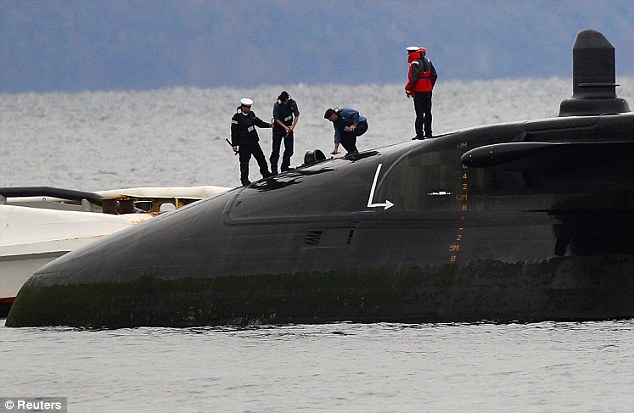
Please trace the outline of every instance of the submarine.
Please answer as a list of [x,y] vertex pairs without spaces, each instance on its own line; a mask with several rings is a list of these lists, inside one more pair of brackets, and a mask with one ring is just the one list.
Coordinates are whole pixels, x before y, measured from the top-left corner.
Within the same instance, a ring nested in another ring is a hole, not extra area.
[[633,318],[634,310],[634,116],[625,100],[616,96],[614,46],[597,30],[580,31],[573,46],[573,96],[561,102],[558,117],[468,128],[421,141],[413,140],[328,160],[321,151],[307,152],[303,166],[199,202],[119,232],[90,246],[70,252],[39,269],[20,290],[5,322],[8,327],[61,325],[88,328],[114,328],[144,326],[194,326],[348,322],[500,322],[577,321]]

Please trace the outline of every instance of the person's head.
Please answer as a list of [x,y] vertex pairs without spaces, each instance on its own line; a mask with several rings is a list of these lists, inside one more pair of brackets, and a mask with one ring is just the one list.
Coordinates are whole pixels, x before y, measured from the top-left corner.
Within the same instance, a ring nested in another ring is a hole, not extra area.
[[280,95],[278,97],[278,101],[279,103],[283,103],[289,100],[290,99],[290,95],[286,91],[282,91]]
[[424,58],[426,54],[426,49],[423,47],[415,46],[411,46],[406,48],[408,55],[408,63],[412,63],[413,61],[418,60]]
[[408,55],[412,53],[419,52],[423,55],[427,54],[426,53],[426,49],[424,47],[416,46],[410,46],[406,48]]
[[338,109],[336,109],[328,108],[324,115],[324,118],[334,122],[338,119],[338,113],[339,113]]
[[414,52],[418,51],[421,48],[417,46],[410,46],[406,48],[408,55],[409,55]]
[[252,100],[248,98],[242,98],[240,101],[241,104],[240,109],[243,113],[249,113],[251,109],[251,105],[253,104],[253,100]]

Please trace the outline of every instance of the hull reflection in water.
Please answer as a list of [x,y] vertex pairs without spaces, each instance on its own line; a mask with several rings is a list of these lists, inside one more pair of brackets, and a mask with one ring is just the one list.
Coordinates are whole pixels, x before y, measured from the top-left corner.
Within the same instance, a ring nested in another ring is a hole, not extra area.
[[629,237],[634,227],[634,117],[625,101],[614,94],[614,49],[599,32],[586,31],[579,34],[574,50],[574,97],[563,102],[558,118],[486,126],[458,131],[424,141],[412,141],[336,159],[316,162],[226,193],[121,232],[89,248],[76,250],[42,268],[21,290],[7,320],[7,326],[66,325],[92,327],[116,327],[150,325],[177,326],[264,323],[318,323],[345,320],[363,322],[388,321],[404,322],[586,320],[634,317],[634,241]]

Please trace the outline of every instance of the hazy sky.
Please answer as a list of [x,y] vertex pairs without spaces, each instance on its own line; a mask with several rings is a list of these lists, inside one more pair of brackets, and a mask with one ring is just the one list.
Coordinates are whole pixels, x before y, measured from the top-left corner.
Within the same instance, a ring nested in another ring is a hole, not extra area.
[[334,83],[351,84],[402,82],[407,69],[405,47],[411,45],[425,46],[442,79],[478,79],[571,76],[571,49],[577,33],[585,28],[601,31],[616,48],[617,74],[634,75],[634,0],[456,0],[430,1],[418,0],[318,1],[262,0],[205,1],[201,0],[0,0],[0,92],[16,92],[66,90],[150,89],[177,86],[217,87],[307,83],[312,84]]

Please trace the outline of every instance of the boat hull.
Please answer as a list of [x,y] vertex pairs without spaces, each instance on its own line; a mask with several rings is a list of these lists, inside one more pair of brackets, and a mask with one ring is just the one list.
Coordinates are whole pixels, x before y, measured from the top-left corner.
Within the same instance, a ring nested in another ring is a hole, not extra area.
[[[6,317],[18,291],[37,269],[72,250],[83,246],[119,230],[144,221],[155,216],[165,204],[175,209],[207,197],[212,197],[229,189],[216,186],[203,187],[129,188],[91,193],[48,187],[20,187],[0,188],[0,262],[0,317]],[[149,204],[148,213],[137,212],[117,215],[121,210],[133,208],[134,203],[140,201]],[[101,213],[89,212],[99,204],[98,211],[110,208],[110,213]],[[87,199],[91,199],[91,205],[85,205]]]
[[44,265],[68,252],[69,251],[58,251],[39,254],[28,254],[8,257],[6,256],[0,257],[0,318],[6,317],[18,291],[30,276],[38,269]]
[[112,233],[151,218],[151,214],[136,214],[132,216],[113,216],[88,212],[34,208],[10,205],[0,205],[0,224],[3,228],[0,232],[0,304],[0,317],[6,317],[11,306],[20,288],[39,268],[74,249],[87,245]]

